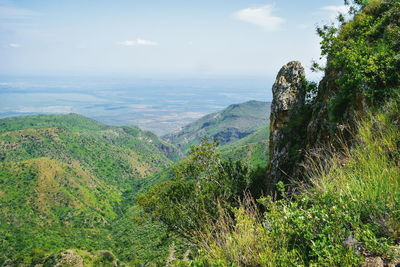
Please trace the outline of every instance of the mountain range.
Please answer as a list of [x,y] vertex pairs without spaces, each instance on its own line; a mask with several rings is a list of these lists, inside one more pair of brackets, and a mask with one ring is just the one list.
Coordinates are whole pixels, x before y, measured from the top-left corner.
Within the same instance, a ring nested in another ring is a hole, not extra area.
[[[245,150],[250,164],[256,158],[258,163],[266,160],[267,150],[266,142],[268,133],[266,127],[268,104],[264,102],[251,101],[241,104],[232,105],[223,111],[206,116],[186,127],[184,132],[172,144],[150,132],[131,126],[118,127],[105,125],[96,121],[77,114],[57,115],[42,115],[4,118],[0,120],[0,214],[0,235],[3,241],[0,245],[0,262],[11,258],[20,263],[27,259],[48,257],[50,252],[56,252],[62,249],[79,248],[87,251],[104,249],[115,252],[120,260],[143,262],[147,260],[153,261],[165,257],[171,242],[180,242],[169,236],[165,228],[161,223],[144,219],[141,210],[135,205],[134,196],[149,187],[173,176],[172,166],[189,150],[189,144],[181,145],[176,141],[188,137],[192,145],[198,144],[203,137],[214,138],[223,137],[219,150],[225,158],[238,159],[243,156],[241,152]],[[201,125],[202,130],[196,133]]]

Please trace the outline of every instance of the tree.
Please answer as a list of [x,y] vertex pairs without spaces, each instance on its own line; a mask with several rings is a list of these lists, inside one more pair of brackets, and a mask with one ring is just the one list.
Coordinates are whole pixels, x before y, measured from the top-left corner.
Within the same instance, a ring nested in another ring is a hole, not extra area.
[[[336,95],[330,99],[329,108],[330,117],[334,122],[341,119],[348,106],[358,106],[361,98],[373,105],[378,105],[382,103],[396,91],[400,85],[400,59],[399,55],[400,47],[398,40],[400,32],[400,26],[398,22],[400,18],[400,2],[396,0],[355,0],[350,2],[346,0],[346,4],[350,5],[349,14],[353,19],[347,22],[343,14],[338,17],[339,27],[333,25],[327,25],[317,28],[318,35],[322,38],[321,45],[321,55],[327,59],[326,73],[336,74],[335,85],[338,89]],[[320,68],[314,64],[315,69]]]
[[218,206],[226,207],[237,206],[238,199],[242,197],[251,184],[251,178],[249,169],[239,161],[223,161],[216,149],[218,142],[203,139],[200,145],[191,148],[189,156],[181,162],[175,168],[175,177],[171,180],[162,183],[152,188],[146,193],[140,196],[138,200],[139,205],[154,219],[162,221],[172,230],[176,230],[185,235],[191,231],[199,229],[210,220],[215,219],[218,215]]

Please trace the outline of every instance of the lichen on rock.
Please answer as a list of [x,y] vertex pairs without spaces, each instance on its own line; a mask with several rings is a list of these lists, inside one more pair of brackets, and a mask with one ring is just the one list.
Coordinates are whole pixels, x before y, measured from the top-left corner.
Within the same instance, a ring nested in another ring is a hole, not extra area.
[[278,74],[275,82],[272,88],[273,95],[273,99],[271,107],[270,122],[270,150],[269,185],[274,186],[277,182],[289,180],[282,166],[288,160],[289,154],[288,150],[290,143],[282,144],[286,138],[283,129],[293,115],[297,113],[305,103],[305,96],[306,94],[303,82],[305,72],[300,62],[296,61],[292,61],[282,67]]

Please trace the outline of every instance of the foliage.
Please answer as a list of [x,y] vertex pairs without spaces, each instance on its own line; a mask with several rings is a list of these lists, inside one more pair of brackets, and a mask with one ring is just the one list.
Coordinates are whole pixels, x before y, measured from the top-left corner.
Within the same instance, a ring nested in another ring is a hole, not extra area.
[[[216,150],[217,143],[208,141],[204,139],[201,145],[192,147],[188,158],[175,168],[175,176],[172,180],[164,182],[152,188],[146,193],[142,195],[138,198],[138,202],[145,211],[153,218],[163,221],[167,226],[184,234],[201,227],[211,218],[215,217],[217,213],[217,202],[222,208],[237,204],[237,199],[243,196],[244,192],[250,188],[256,180],[251,178],[248,168],[239,161],[223,161]],[[258,188],[258,195],[263,188],[260,185]]]
[[270,198],[263,198],[258,201],[268,208],[262,219],[255,211],[254,204],[242,203],[239,209],[234,209],[235,219],[224,216],[226,211],[221,211],[220,220],[198,236],[199,238],[197,243],[200,247],[200,256],[196,261],[186,263],[195,266],[295,266],[359,266],[366,255],[378,255],[387,259],[398,257],[390,247],[400,242],[400,199],[398,194],[400,190],[399,146],[400,142],[399,115],[399,102],[392,101],[384,110],[361,121],[358,134],[359,142],[355,148],[346,150],[345,154],[334,157],[329,166],[322,161],[314,161],[310,167],[314,170],[311,179],[313,187],[304,187],[301,192],[292,199],[285,198],[275,201]]
[[84,250],[69,249],[61,252],[52,254],[48,256],[37,254],[35,259],[31,264],[36,264],[42,266],[48,267],[49,266],[69,266],[73,265],[77,266],[81,265],[89,267],[93,267],[97,266],[106,267],[120,266],[118,261],[112,253],[104,250],[93,252],[84,251]]
[[172,164],[171,160],[178,157],[175,149],[151,133],[142,131],[136,127],[117,127],[107,126],[75,114],[67,115],[45,115],[0,119],[0,214],[0,265],[7,259],[13,259],[17,262],[31,264],[37,257],[42,258],[63,249],[78,248],[90,251],[107,249],[115,252],[118,259],[144,262],[163,260],[172,240],[162,224],[149,221],[133,220],[140,217],[140,208],[134,206],[134,198],[136,193],[163,178],[159,172]]
[[353,20],[346,21],[343,15],[339,16],[340,27],[338,28],[333,24],[317,28],[318,35],[322,38],[321,45],[322,55],[327,57],[326,73],[334,74],[338,77],[333,81],[338,89],[336,94],[330,101],[329,109],[331,120],[336,121],[341,119],[347,107],[360,105],[360,99],[364,98],[372,104],[380,104],[388,98],[400,85],[400,58],[399,54],[400,46],[398,42],[400,27],[398,21],[400,17],[400,2],[396,0],[376,0],[372,1],[354,1],[350,11]]
[[316,82],[307,80],[306,77],[302,77],[302,85],[306,94],[306,104],[311,104],[312,100],[317,95],[318,91],[318,85]]
[[141,264],[148,262],[156,263],[157,262],[163,262],[167,256],[169,247],[174,243],[178,246],[178,248],[183,250],[184,242],[175,234],[169,231],[164,223],[148,220],[142,210],[136,205],[132,205],[126,210],[125,214],[113,222],[111,228],[109,235],[112,236],[113,247],[112,251],[117,255],[119,259],[124,260],[125,262]]

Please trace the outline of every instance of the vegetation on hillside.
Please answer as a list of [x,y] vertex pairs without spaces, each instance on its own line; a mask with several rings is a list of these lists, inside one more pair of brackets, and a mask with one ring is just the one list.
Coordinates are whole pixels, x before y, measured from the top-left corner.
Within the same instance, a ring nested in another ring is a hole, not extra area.
[[348,266],[358,266],[363,263],[364,257],[379,256],[387,262],[399,258],[400,230],[400,126],[400,100],[398,96],[395,101],[391,101],[379,112],[369,115],[360,121],[357,136],[358,142],[355,148],[342,147],[344,152],[326,160],[309,162],[310,185],[299,185],[299,193],[295,195],[287,195],[283,184],[278,185],[284,198],[274,201],[269,197],[261,198],[257,201],[264,206],[266,213],[260,213],[256,204],[250,199],[246,202],[242,202],[239,208],[225,209],[218,209],[218,219],[196,233],[199,257],[192,261],[177,261],[177,263],[194,266]]
[[203,227],[211,217],[217,216],[218,207],[226,207],[236,206],[238,199],[244,198],[244,193],[249,191],[255,196],[260,196],[264,188],[264,177],[263,173],[255,172],[251,172],[246,165],[239,161],[223,160],[216,150],[217,143],[208,141],[204,138],[202,142],[199,146],[192,147],[188,157],[175,166],[174,170],[175,174],[172,179],[161,183],[155,186],[145,193],[138,197],[138,203],[150,216],[153,219],[159,220],[166,224],[171,230],[178,232],[185,237],[191,236],[191,231]]
[[248,165],[250,169],[265,168],[267,164],[269,155],[268,145],[269,133],[269,126],[262,126],[257,130],[253,133],[245,137],[231,143],[218,147],[218,151],[221,153],[221,157],[228,160],[229,159],[235,161],[239,160]]
[[318,28],[318,34],[322,38],[321,47],[322,55],[327,57],[326,73],[338,73],[334,83],[338,89],[336,95],[330,101],[330,119],[334,121],[341,121],[348,106],[360,106],[363,101],[376,104],[381,104],[399,88],[400,84],[400,59],[399,55],[400,45],[398,41],[400,29],[400,2],[396,0],[355,0],[350,8],[350,15],[355,17],[349,21],[343,15],[339,16],[340,26],[328,25]]
[[134,185],[134,178],[142,178],[160,170],[172,163],[172,159],[179,158],[178,152],[174,147],[161,140],[151,133],[142,131],[136,127],[114,127],[103,125],[87,118],[74,114],[69,115],[55,115],[8,118],[0,120],[1,129],[0,140],[0,161],[11,162],[44,157],[49,157],[68,164],[79,164],[102,180],[117,187],[126,188]]
[[63,249],[76,248],[87,250],[111,250],[116,252],[119,259],[133,261],[154,261],[166,257],[170,241],[165,226],[159,223],[135,219],[141,217],[141,210],[133,205],[134,194],[147,184],[154,183],[154,179],[149,177],[172,164],[172,160],[180,156],[173,146],[158,138],[152,133],[142,131],[136,127],[117,127],[107,126],[75,114],[67,115],[48,115],[8,118],[0,120],[0,211],[0,264],[7,259],[13,259],[15,264],[24,263],[33,264],[34,260],[44,259],[53,253]]
[[[0,211],[3,216],[0,220],[0,264],[9,258],[13,264],[25,263],[30,264],[48,262],[62,254],[65,249],[79,249],[79,255],[85,255],[91,251],[109,250],[113,252],[118,259],[132,264],[147,262],[164,262],[171,244],[184,253],[184,248],[181,238],[164,222],[149,219],[136,204],[136,195],[147,191],[151,186],[170,180],[174,177],[174,169],[188,163],[185,159],[177,163],[172,163],[181,157],[180,152],[171,145],[149,132],[142,131],[136,127],[118,127],[108,126],[76,114],[66,115],[46,115],[8,118],[0,120]],[[262,139],[262,134],[258,134],[253,137],[232,147],[242,147]],[[237,164],[238,171],[249,172],[246,166]],[[229,149],[224,148],[224,153],[230,156]],[[245,189],[241,187],[235,194]]]
[[231,105],[222,111],[207,115],[194,122],[189,124],[179,131],[165,136],[163,138],[181,149],[184,153],[188,153],[191,147],[201,143],[202,138],[212,139],[218,139],[221,146],[235,141],[255,132],[260,127],[267,124],[270,106],[270,103],[258,101],[249,101],[244,103]]

